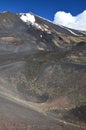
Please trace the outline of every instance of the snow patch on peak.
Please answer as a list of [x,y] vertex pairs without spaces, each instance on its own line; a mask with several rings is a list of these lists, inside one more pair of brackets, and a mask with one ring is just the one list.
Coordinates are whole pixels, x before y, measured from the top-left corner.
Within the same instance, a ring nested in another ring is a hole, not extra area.
[[68,30],[71,34],[78,36],[80,36],[71,30],[67,28],[64,29]]
[[33,24],[35,23],[35,16],[29,13],[25,13],[27,14],[21,14],[20,18],[22,19],[20,20],[24,20],[23,21],[28,23],[29,22]]
[[20,13],[20,19],[25,22],[28,24],[26,25],[30,25],[31,23],[32,26],[37,28],[38,30],[45,31],[49,34],[51,34],[51,31],[50,31],[48,26],[46,24],[42,24],[42,25],[36,22],[36,20],[35,16],[31,13]]

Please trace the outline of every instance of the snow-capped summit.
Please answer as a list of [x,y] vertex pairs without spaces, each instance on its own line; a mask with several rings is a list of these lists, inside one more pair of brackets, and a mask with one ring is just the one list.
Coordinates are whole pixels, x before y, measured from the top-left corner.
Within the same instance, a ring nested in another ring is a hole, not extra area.
[[31,25],[38,29],[38,30],[45,31],[50,34],[52,32],[49,31],[49,27],[45,24],[42,25],[36,21],[36,20],[38,16],[37,16],[32,13],[20,13],[19,16],[20,14],[20,19],[28,25]]
[[35,27],[37,29],[42,30],[40,31],[45,31],[49,34],[51,34],[51,29],[50,29],[52,25],[54,25],[52,26],[57,28],[57,31],[61,30],[60,31],[62,30],[62,34],[64,32],[71,35],[80,36],[86,35],[86,32],[84,31],[76,30],[68,28],[64,26],[57,24],[59,25],[57,25],[50,21],[46,19],[36,15],[31,12],[27,13],[20,13],[19,15],[21,20],[27,24],[27,25],[31,25]]
[[20,17],[22,21],[23,19],[23,21],[28,23],[29,22],[33,24],[35,23],[35,16],[30,13],[25,13],[27,14],[23,13],[25,14],[21,13],[20,15],[22,15]]

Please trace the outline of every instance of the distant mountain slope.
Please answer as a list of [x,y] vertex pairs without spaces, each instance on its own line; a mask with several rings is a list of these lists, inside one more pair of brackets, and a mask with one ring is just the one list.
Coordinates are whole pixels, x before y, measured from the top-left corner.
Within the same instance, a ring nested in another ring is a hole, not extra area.
[[[30,22],[27,15],[27,17],[26,21],[23,22],[21,19],[23,19],[23,21],[27,14],[21,14],[17,15],[9,12],[5,12],[0,14],[0,44],[1,42],[0,47],[1,52],[6,53],[13,53],[24,52],[33,53],[43,51],[51,51],[61,49],[65,50],[69,50],[72,47],[76,45],[80,42],[85,42],[86,40],[86,32],[74,30],[58,25],[56,25],[52,23],[51,22],[41,18],[31,13],[29,15],[33,17],[35,21],[32,24],[31,20]],[[8,46],[10,47],[7,47]]]
[[19,14],[15,14],[10,12],[6,12],[4,13],[0,13],[0,126],[1,130],[17,130],[21,129],[32,130],[70,130],[74,129],[81,130],[86,130],[86,70],[86,31],[75,30],[59,25],[53,24],[52,22],[42,18],[32,13],[25,14],[23,13]]

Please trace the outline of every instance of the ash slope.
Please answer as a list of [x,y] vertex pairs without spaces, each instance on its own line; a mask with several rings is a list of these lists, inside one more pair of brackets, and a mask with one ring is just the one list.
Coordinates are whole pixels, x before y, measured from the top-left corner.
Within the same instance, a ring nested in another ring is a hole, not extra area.
[[[80,31],[71,29],[58,25],[56,25],[31,13],[28,15],[35,18],[34,22],[30,20],[26,19],[26,21],[22,21],[21,18],[22,16],[26,17],[27,14],[15,14],[8,12],[0,14],[0,105],[1,103],[0,112],[0,118],[1,122],[0,126],[3,130],[7,128],[8,130],[12,129],[15,123],[15,129],[19,129],[16,127],[21,127],[22,121],[25,128],[28,130],[28,126],[30,125],[30,129],[36,129],[36,127],[40,129],[54,129],[58,130],[63,129],[67,130],[76,129],[85,129],[86,123],[86,111],[85,113],[86,105],[86,46],[86,31]],[[35,115],[38,119],[33,119]],[[10,124],[8,128],[6,124]],[[65,120],[66,126],[64,123]],[[41,121],[41,128],[40,126]],[[48,125],[53,124],[50,126]],[[45,115],[41,114],[47,114]]]

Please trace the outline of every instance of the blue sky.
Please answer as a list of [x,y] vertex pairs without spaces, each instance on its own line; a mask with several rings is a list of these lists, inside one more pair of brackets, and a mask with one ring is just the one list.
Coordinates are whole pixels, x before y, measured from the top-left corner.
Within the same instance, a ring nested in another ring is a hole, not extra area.
[[54,18],[54,14],[58,11],[70,12],[73,16],[78,14],[84,11],[85,9],[86,11],[86,0],[0,0],[0,12],[4,11],[19,12],[25,12],[25,13],[30,11],[34,13],[50,20],[53,20]]

